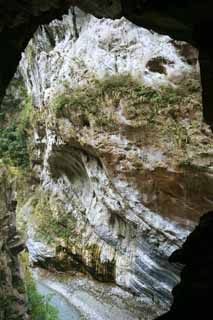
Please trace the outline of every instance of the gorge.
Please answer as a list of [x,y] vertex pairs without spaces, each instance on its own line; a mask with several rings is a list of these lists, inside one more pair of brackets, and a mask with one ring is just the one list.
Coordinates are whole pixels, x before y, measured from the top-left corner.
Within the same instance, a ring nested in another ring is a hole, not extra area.
[[[60,272],[71,272],[84,274],[97,280],[118,286],[141,303],[146,313],[141,312],[142,319],[153,319],[169,309],[172,300],[171,291],[179,280],[180,265],[169,264],[168,258],[173,251],[180,248],[187,236],[205,212],[212,210],[212,133],[208,126],[202,122],[201,94],[197,51],[189,45],[135,26],[124,18],[113,20],[96,18],[72,7],[61,21],[56,20],[39,28],[23,54],[18,71],[9,88],[3,103],[1,118],[1,140],[2,176],[1,180],[3,200],[2,221],[6,221],[4,215],[16,211],[19,226],[26,241],[32,265]],[[19,236],[11,233],[15,243],[3,234],[4,261],[17,254],[24,246]],[[17,318],[17,311],[11,310],[1,315],[2,319],[24,319],[26,315],[24,304],[25,297],[23,285],[19,285],[15,295],[20,313]],[[13,282],[9,286],[14,294],[14,278],[7,274],[6,280]],[[5,187],[5,176],[12,175]],[[11,149],[7,147],[8,141],[14,141]],[[139,315],[133,312],[133,317],[138,320]],[[26,154],[21,153],[15,141]],[[7,126],[8,133],[3,132]],[[8,200],[8,192],[12,200]],[[20,278],[18,268],[16,274]],[[5,309],[4,303],[0,309]]]

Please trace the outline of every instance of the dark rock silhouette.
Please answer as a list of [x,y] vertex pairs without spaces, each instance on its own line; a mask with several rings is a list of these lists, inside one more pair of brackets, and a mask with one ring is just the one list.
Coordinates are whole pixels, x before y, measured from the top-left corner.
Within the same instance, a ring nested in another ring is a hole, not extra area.
[[213,249],[212,251],[213,243],[213,212],[209,212],[202,217],[201,217],[199,225],[195,229],[188,237],[181,249],[174,252],[171,256],[169,260],[172,263],[180,263],[185,265],[181,273],[181,281],[173,290],[174,301],[170,310],[168,313],[158,318],[158,320],[175,319],[211,319],[212,302],[213,280],[212,272],[213,266]]

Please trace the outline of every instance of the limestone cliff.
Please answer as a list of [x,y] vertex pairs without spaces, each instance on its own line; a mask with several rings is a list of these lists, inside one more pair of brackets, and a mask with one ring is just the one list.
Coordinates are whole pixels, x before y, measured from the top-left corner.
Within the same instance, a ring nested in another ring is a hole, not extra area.
[[211,157],[212,153],[211,134],[208,128],[202,124],[199,79],[196,51],[184,43],[176,43],[168,37],[162,36],[135,26],[123,18],[118,20],[97,19],[72,8],[67,16],[39,29],[23,55],[20,67],[27,89],[32,98],[35,109],[32,119],[32,136],[30,146],[31,160],[35,174],[40,180],[40,184],[19,213],[28,225],[28,247],[33,263],[67,271],[78,270],[92,274],[97,280],[112,281],[144,298],[148,298],[150,304],[156,303],[156,309],[166,309],[171,301],[171,290],[178,280],[178,268],[168,264],[167,259],[170,253],[180,246],[202,213],[212,208],[212,166]]

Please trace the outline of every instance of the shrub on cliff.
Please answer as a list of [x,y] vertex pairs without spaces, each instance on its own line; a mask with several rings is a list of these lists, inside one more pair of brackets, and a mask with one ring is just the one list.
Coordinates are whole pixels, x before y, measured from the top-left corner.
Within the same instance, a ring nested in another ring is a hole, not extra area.
[[21,112],[17,115],[18,114],[11,114],[11,119],[7,120],[5,125],[2,119],[2,124],[0,130],[0,158],[7,164],[20,167],[25,168],[29,165],[29,157],[27,145],[27,130],[29,126],[30,116],[32,112],[31,107],[30,99],[26,97],[24,105]]
[[74,126],[85,126],[97,128],[103,127],[106,129],[115,130],[119,127],[116,118],[116,112],[122,109],[127,120],[134,121],[136,126],[141,126],[141,121],[146,120],[149,126],[156,125],[159,120],[159,115],[171,109],[175,112],[174,108],[182,104],[184,99],[191,94],[191,86],[189,85],[184,89],[184,85],[178,88],[168,87],[164,87],[157,89],[145,86],[141,82],[128,75],[115,75],[117,76],[106,77],[100,80],[95,79],[89,84],[74,89],[67,87],[63,93],[56,97],[52,104],[55,113],[57,118],[67,118],[72,122]]
[[122,131],[135,130],[140,129],[143,136],[143,141],[149,142],[149,137],[155,137],[155,146],[167,145],[168,152],[175,153],[178,157],[182,154],[188,156],[185,149],[191,144],[192,139],[196,137],[195,132],[199,133],[202,125],[202,113],[199,84],[199,80],[192,75],[192,79],[184,79],[181,84],[174,86],[167,86],[156,88],[145,86],[142,82],[135,79],[128,75],[117,75],[94,80],[90,83],[73,89],[67,86],[64,92],[56,97],[53,101],[50,106],[57,120],[63,119],[68,119],[72,126],[73,132],[81,133],[82,128],[89,130],[93,134],[96,132],[110,132],[117,133]]

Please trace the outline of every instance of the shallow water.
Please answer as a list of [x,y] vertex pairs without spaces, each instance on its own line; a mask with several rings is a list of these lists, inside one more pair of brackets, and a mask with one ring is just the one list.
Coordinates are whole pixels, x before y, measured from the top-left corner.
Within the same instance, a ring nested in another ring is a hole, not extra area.
[[51,304],[52,305],[58,310],[59,314],[59,319],[62,320],[77,320],[81,319],[81,316],[79,311],[71,304],[59,293],[55,291],[42,282],[42,279],[40,279],[36,281],[37,288],[39,293],[45,296],[51,295],[50,305]]
[[149,320],[154,319],[159,315],[159,311],[150,299],[138,298],[129,292],[125,291],[113,284],[108,284],[99,282],[80,274],[78,275],[72,276],[64,274],[53,273],[40,269],[34,269],[33,273],[39,292],[44,295],[53,295],[51,302],[59,311],[59,319],[62,320],[112,320]]

